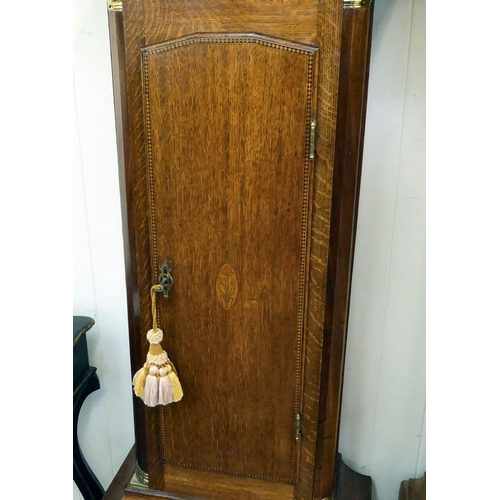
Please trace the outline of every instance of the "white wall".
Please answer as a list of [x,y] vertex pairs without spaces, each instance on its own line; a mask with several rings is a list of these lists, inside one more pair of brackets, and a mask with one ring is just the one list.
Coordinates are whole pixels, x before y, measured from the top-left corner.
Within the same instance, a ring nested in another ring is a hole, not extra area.
[[[101,389],[90,395],[84,404],[79,418],[79,438],[84,455],[104,488],[108,487],[134,442],[126,301],[124,262],[112,88],[106,2],[102,0],[74,0],[74,172],[74,227],[73,314],[93,317],[97,323],[87,334],[90,363],[97,368]],[[80,493],[74,485],[74,499],[81,499]]]
[[[425,0],[376,0],[365,149],[347,352],[341,431],[340,450],[346,463],[358,471],[372,476],[374,483],[374,500],[396,500],[401,480],[421,475],[425,469],[425,135]],[[102,0],[74,1],[74,153],[74,314],[94,317],[97,323],[88,334],[90,361],[98,370],[102,388],[89,397],[81,412],[79,435],[84,454],[104,487],[108,486],[133,443],[133,429],[123,255],[106,3]],[[74,500],[82,498],[74,486]]]
[[357,471],[371,476],[374,483],[374,500],[393,500],[397,498],[400,481],[413,477],[420,477],[425,470],[425,0],[376,0],[362,180],[353,276],[340,440],[339,447],[345,462]]

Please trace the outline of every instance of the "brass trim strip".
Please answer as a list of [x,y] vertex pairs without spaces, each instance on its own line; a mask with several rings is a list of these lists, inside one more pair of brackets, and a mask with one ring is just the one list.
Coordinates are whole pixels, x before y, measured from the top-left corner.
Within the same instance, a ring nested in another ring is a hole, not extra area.
[[310,133],[309,154],[309,159],[312,160],[315,158],[315,138],[316,122],[312,121],[310,125]]
[[344,0],[344,9],[351,9],[366,8],[370,8],[372,1],[373,0]]

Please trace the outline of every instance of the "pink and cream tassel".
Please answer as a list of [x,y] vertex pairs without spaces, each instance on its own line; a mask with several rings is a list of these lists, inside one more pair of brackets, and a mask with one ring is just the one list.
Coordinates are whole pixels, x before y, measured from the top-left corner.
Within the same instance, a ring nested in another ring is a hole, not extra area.
[[166,405],[171,403],[180,401],[183,396],[183,390],[173,364],[169,359],[167,354],[160,345],[163,338],[163,333],[161,329],[157,328],[156,319],[156,306],[155,299],[156,295],[155,290],[161,289],[161,285],[154,285],[151,290],[153,317],[153,329],[148,331],[147,336],[150,346],[144,366],[134,375],[133,380],[134,393],[143,400],[146,405],[152,407],[160,405]]

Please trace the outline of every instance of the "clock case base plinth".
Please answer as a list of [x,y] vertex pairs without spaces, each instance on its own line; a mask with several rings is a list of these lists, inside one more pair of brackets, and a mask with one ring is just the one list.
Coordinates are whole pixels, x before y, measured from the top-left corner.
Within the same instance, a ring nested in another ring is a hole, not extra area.
[[[134,446],[125,460],[123,464],[104,496],[102,500],[142,500],[164,498],[162,499],[181,500],[206,500],[199,497],[188,496],[156,490],[151,490],[146,487],[139,487],[132,483],[136,470],[136,451]],[[340,453],[337,458],[338,467],[337,476],[337,482],[334,493],[330,496],[325,498],[335,500],[371,500],[372,481],[370,477],[358,473],[351,469],[343,461]]]

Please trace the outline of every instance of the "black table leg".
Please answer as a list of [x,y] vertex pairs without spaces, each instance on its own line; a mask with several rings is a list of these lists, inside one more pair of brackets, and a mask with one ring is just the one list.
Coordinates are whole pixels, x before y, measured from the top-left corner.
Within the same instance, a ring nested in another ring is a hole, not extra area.
[[88,395],[100,388],[100,384],[95,367],[90,367],[88,371],[82,379],[74,391],[73,398],[73,478],[85,500],[101,500],[104,494],[104,489],[87,463],[82,453],[78,440],[78,420],[80,411],[83,404]]

